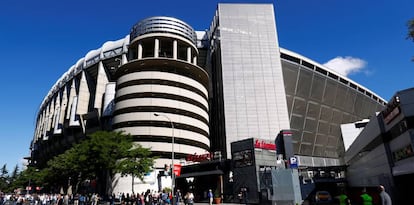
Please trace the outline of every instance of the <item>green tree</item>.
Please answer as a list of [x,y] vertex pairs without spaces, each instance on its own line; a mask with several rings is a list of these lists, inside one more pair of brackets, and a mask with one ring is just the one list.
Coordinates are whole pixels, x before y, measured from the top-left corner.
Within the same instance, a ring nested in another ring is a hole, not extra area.
[[4,190],[8,187],[10,182],[9,179],[7,168],[6,164],[4,164],[2,168],[0,170],[0,190]]
[[[407,38],[408,39],[412,40],[414,43],[414,18],[410,20],[409,20],[407,24],[408,29],[408,33]],[[414,62],[414,57],[412,59]]]
[[19,188],[33,187],[40,186],[43,180],[39,171],[39,170],[33,167],[27,167],[27,168],[18,173],[14,179],[10,186],[10,190],[9,191]]
[[[112,188],[105,182],[111,181],[116,173],[130,173],[140,178],[152,168],[154,162],[154,158],[150,157],[150,150],[134,143],[131,135],[118,132],[99,131],[94,133],[62,154],[57,156],[48,162],[48,181],[54,181],[60,185],[65,185],[65,181],[71,177],[77,185],[81,182],[87,179],[97,179],[98,183],[98,191],[108,193],[112,192]],[[138,170],[131,170],[131,166],[137,169]],[[50,185],[57,186],[55,183]]]
[[407,24],[408,30],[408,34],[407,38],[413,41],[414,41],[414,18],[410,20],[409,20]]
[[117,164],[116,171],[121,174],[121,176],[131,175],[132,179],[131,185],[132,187],[132,191],[134,194],[134,181],[135,177],[138,177],[142,182],[144,179],[144,175],[152,170],[153,162],[154,164],[154,159],[150,157],[151,153],[149,149],[144,149],[141,145],[137,144],[135,144],[126,154],[125,158],[121,159]]
[[11,181],[12,181],[16,180],[19,175],[19,168],[17,164],[14,168],[12,173],[10,177]]
[[45,181],[47,181],[49,186],[55,187],[65,185],[69,185],[69,179],[74,179],[72,182],[76,184],[81,180],[92,176],[87,174],[91,172],[89,169],[89,164],[84,163],[82,159],[85,158],[79,151],[79,145],[76,145],[71,148],[67,150],[62,154],[56,156],[51,160],[48,161],[48,167],[43,170],[45,177]]
[[8,175],[7,164],[4,164],[2,168],[0,170],[0,177],[7,177]]

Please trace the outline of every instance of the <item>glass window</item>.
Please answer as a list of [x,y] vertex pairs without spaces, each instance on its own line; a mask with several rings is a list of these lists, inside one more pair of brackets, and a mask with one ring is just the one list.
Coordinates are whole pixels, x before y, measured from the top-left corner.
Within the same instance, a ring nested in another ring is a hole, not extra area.
[[177,48],[178,46],[177,58],[181,60],[186,61],[187,59],[187,48],[188,46],[184,44],[180,43],[178,43]]
[[327,75],[327,71],[319,67],[316,67],[316,71],[324,75]]
[[161,39],[160,42],[159,57],[173,58],[173,41],[170,39]]
[[312,71],[314,67],[314,65],[306,61],[302,60],[302,65],[304,65],[306,67],[311,69]]
[[297,63],[301,62],[299,61],[301,60],[297,58],[283,53],[281,53],[281,58],[284,59]]
[[146,39],[142,44],[143,52],[143,56],[141,57],[145,58],[150,57],[154,57],[154,39]]

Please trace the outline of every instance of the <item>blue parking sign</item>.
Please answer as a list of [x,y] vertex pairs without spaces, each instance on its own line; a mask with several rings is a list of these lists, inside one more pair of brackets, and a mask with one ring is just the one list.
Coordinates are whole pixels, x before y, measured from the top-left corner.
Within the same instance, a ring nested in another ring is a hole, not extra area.
[[298,164],[297,159],[294,155],[293,157],[290,157],[290,162],[289,160],[290,164],[289,162],[290,165],[290,168],[298,168]]

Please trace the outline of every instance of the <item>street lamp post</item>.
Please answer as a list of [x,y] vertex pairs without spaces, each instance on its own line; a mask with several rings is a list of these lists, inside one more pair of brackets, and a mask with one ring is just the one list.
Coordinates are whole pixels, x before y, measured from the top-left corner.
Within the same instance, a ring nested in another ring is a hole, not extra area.
[[175,195],[174,191],[175,185],[175,181],[174,164],[174,125],[172,121],[167,115],[163,114],[154,113],[154,116],[158,117],[159,116],[165,117],[170,123],[171,124],[172,132],[172,153],[171,157],[172,159],[171,168],[172,186],[172,205],[176,204],[175,203]]

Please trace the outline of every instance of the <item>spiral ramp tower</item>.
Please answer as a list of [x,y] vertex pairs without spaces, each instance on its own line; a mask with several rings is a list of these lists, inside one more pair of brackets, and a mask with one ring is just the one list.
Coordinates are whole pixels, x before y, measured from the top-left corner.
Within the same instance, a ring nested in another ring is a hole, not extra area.
[[190,154],[207,152],[210,146],[209,133],[208,81],[208,75],[206,71],[197,65],[198,50],[196,44],[196,33],[189,25],[177,19],[168,17],[152,17],[143,20],[134,25],[131,31],[128,58],[128,62],[124,63],[116,72],[117,79],[116,86],[115,107],[113,115],[113,123],[112,128],[116,131],[123,131],[132,135],[136,143],[151,149],[154,156],[158,156],[155,165],[156,169],[164,168],[165,164],[170,165],[174,158],[174,164],[179,164],[180,160]]

